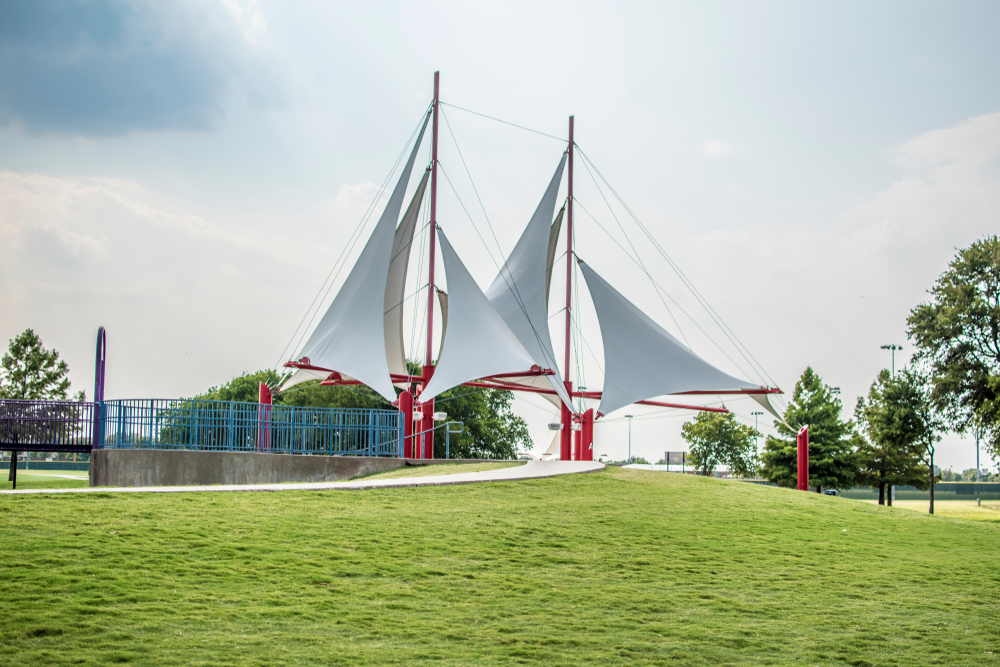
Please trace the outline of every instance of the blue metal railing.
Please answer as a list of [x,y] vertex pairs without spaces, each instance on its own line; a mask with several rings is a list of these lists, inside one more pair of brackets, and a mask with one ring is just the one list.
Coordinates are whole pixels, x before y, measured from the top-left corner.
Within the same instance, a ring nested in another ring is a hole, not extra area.
[[123,399],[102,401],[98,447],[110,449],[164,449],[367,456],[399,456],[403,424],[401,413],[395,410],[316,408],[205,400]]

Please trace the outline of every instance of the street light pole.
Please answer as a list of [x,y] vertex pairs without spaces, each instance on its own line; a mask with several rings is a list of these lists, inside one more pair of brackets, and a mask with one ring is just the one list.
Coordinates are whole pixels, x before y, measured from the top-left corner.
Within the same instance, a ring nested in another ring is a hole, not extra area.
[[755,445],[759,451],[759,440],[758,419],[760,415],[761,417],[764,413],[759,411],[755,411],[751,413],[755,418]]
[[628,443],[628,462],[629,466],[632,462],[631,451],[631,423],[633,415],[629,414],[624,416],[629,420]]
[[881,349],[887,350],[891,350],[892,356],[892,370],[891,377],[895,378],[894,377],[894,355],[895,351],[903,349],[901,345],[892,344],[882,345]]

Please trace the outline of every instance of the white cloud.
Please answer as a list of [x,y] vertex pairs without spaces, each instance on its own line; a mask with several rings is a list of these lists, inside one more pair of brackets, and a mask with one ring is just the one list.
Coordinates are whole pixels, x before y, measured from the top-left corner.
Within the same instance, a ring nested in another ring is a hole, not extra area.
[[716,140],[707,142],[704,146],[704,150],[707,155],[714,156],[731,152],[732,148],[730,144],[724,141]]

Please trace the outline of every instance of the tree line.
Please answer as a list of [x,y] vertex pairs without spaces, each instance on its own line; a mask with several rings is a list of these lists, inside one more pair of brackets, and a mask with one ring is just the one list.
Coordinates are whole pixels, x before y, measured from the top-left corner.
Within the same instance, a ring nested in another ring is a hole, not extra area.
[[690,447],[690,463],[706,475],[719,465],[727,465],[736,476],[760,476],[781,486],[795,487],[797,479],[796,435],[801,427],[809,425],[809,478],[815,491],[862,485],[879,489],[879,504],[892,501],[886,490],[893,486],[907,485],[925,489],[936,480],[956,478],[950,470],[943,475],[933,461],[935,446],[945,431],[977,435],[995,462],[1000,456],[1000,239],[995,234],[960,250],[929,291],[930,299],[912,309],[907,320],[907,336],[917,350],[908,367],[896,372],[880,371],[865,396],[859,397],[852,419],[841,419],[843,407],[837,394],[809,367],[797,382],[784,418],[773,422],[778,436],[769,436],[759,457],[756,448],[757,429],[739,423],[733,414],[701,413],[682,427],[682,435]]

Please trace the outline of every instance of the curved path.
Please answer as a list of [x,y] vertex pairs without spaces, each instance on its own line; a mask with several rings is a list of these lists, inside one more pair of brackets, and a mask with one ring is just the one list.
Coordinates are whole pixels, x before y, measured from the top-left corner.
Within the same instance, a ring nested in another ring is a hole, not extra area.
[[486,471],[422,477],[412,477],[334,482],[203,486],[149,487],[93,487],[70,489],[32,489],[12,491],[0,491],[1,494],[109,493],[173,493],[196,492],[320,490],[348,490],[476,483],[540,478],[568,474],[593,472],[605,468],[603,463],[588,461],[528,461],[525,465]]

